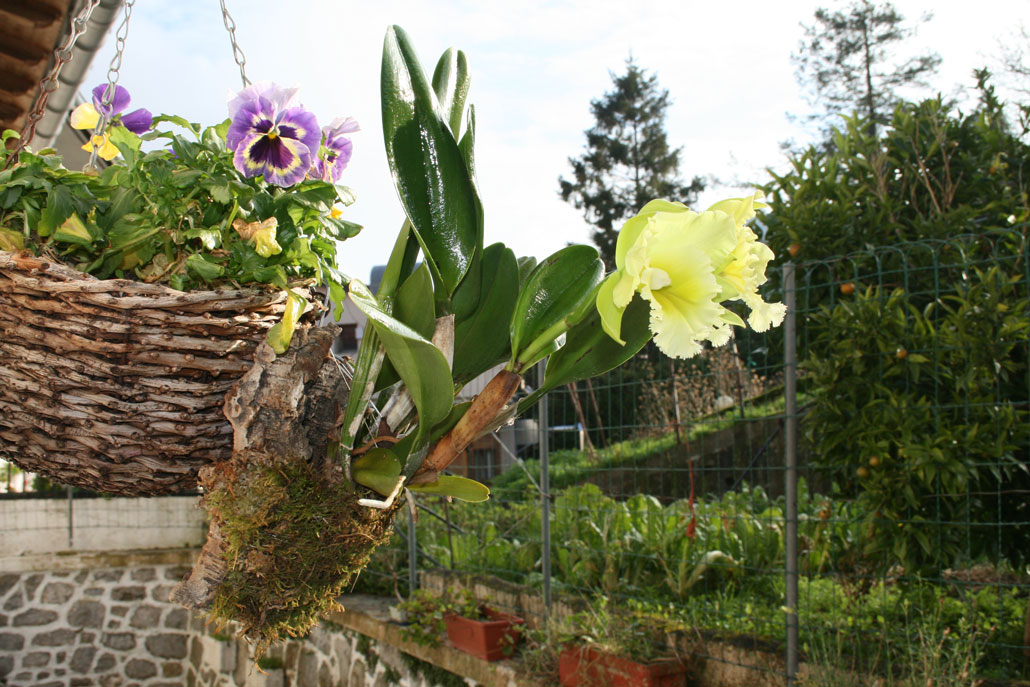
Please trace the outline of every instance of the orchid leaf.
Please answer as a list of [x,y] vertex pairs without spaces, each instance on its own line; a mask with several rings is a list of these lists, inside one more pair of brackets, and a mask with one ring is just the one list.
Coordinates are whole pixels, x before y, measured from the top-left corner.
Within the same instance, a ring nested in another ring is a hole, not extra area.
[[440,105],[440,110],[447,118],[448,123],[455,139],[459,137],[461,122],[470,81],[466,56],[463,52],[452,47],[447,50],[441,57],[433,74],[432,84]]
[[444,355],[435,345],[417,332],[385,312],[365,285],[357,280],[351,280],[349,292],[351,299],[368,318],[369,324],[374,328],[391,363],[407,387],[419,415],[419,433],[426,434],[428,429],[447,417],[453,403],[453,389],[450,368]]
[[537,265],[537,259],[533,256],[524,256],[518,258],[519,276],[520,292],[528,280],[529,275],[534,271]]
[[463,278],[481,241],[482,226],[476,191],[458,145],[448,125],[439,114],[435,95],[421,68],[414,49],[403,30],[395,26],[387,30],[382,66],[382,113],[387,156],[401,202],[425,253],[438,288],[437,301],[447,301]]
[[623,316],[622,334],[626,342],[623,346],[605,333],[599,313],[595,309],[580,322],[568,330],[564,346],[550,356],[547,362],[542,393],[566,384],[600,375],[626,362],[638,352],[653,336],[649,327],[649,307],[647,302],[638,296],[627,307]]
[[569,324],[569,318],[581,312],[603,277],[603,265],[595,248],[583,245],[573,245],[559,250],[539,264],[529,276],[520,293],[511,322],[511,361],[522,370],[542,358]]
[[442,475],[434,482],[407,487],[412,491],[419,493],[452,497],[461,500],[471,502],[480,502],[488,500],[490,495],[490,488],[476,481],[455,475]]
[[499,242],[486,248],[483,253],[481,291],[478,308],[468,317],[455,323],[454,377],[457,382],[467,381],[505,359],[508,355],[510,342],[508,331],[518,294],[518,267],[513,251]]
[[[417,332],[425,339],[432,339],[435,326],[432,279],[427,266],[424,264],[408,277],[397,292],[393,314],[398,320]],[[388,359],[384,363],[376,383],[376,389],[382,389],[401,379]]]
[[354,481],[375,491],[383,496],[387,496],[394,490],[401,472],[401,463],[390,449],[382,448],[374,448],[352,461],[351,466],[351,473]]

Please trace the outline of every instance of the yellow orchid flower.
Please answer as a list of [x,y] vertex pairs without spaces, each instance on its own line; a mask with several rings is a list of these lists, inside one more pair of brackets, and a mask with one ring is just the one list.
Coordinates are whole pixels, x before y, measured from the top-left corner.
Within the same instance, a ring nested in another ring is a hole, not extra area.
[[696,213],[680,203],[658,200],[649,203],[623,226],[616,245],[616,271],[601,285],[596,302],[605,331],[614,339],[621,342],[621,316],[636,292],[650,303],[650,328],[660,349],[669,356],[685,358],[700,353],[702,340],[721,346],[730,339],[730,325],[744,326],[743,320],[720,303],[726,299],[742,299],[752,308],[751,323],[756,330],[762,331],[782,319],[782,305],[764,303],[757,294],[757,286],[765,281],[764,270],[772,254],[743,223],[753,217],[756,198],[726,201],[703,213]]

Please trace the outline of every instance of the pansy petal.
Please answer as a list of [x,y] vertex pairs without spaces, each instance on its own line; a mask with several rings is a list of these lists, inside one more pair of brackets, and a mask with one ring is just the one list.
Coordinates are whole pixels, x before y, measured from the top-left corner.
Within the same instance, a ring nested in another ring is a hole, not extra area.
[[311,156],[310,150],[300,142],[293,139],[282,137],[272,137],[260,134],[256,134],[243,139],[237,148],[234,157],[234,165],[247,177],[263,174],[266,181],[274,185],[289,186],[303,179],[310,166]]
[[115,86],[115,91],[111,100],[110,107],[105,109],[102,105],[104,100],[104,96],[109,84],[105,83],[95,87],[92,91],[92,98],[94,107],[100,112],[105,112],[108,116],[122,112],[129,106],[131,99],[128,90],[122,86]]
[[346,138],[339,149],[334,149],[326,161],[328,168],[328,177],[327,181],[334,183],[338,182],[343,172],[347,166],[352,155],[352,142]]
[[153,124],[153,119],[152,114],[147,110],[142,108],[123,115],[119,119],[120,124],[137,135],[141,135],[150,129]]
[[253,82],[253,84],[230,96],[227,105],[230,119],[235,119],[239,111],[243,106],[263,97],[273,107],[279,110],[285,110],[293,105],[299,89],[295,88],[282,88],[269,81]]
[[114,159],[119,153],[118,148],[110,141],[108,136],[105,134],[102,136],[93,136],[91,141],[84,144],[80,149],[92,153],[94,143],[98,148],[98,156],[107,161]]
[[313,152],[317,152],[322,136],[317,120],[314,114],[300,107],[295,107],[284,111],[277,118],[275,124],[280,137],[297,140]]
[[328,140],[338,135],[355,132],[360,130],[358,123],[353,117],[337,117],[331,122],[329,126],[323,128],[323,132]]
[[70,125],[76,129],[94,129],[99,122],[99,113],[93,105],[89,103],[83,103],[74,109],[71,114],[70,121]]
[[250,135],[267,133],[272,127],[275,115],[274,108],[268,100],[261,98],[257,98],[242,105],[235,116],[226,134],[226,144],[228,149],[235,151],[242,140]]

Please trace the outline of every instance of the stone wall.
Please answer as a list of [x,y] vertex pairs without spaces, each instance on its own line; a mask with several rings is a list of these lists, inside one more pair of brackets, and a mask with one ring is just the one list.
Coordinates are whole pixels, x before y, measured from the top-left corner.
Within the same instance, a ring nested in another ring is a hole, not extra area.
[[271,648],[260,669],[254,662],[249,644],[233,636],[233,628],[217,628],[167,600],[172,586],[185,575],[197,551],[181,550],[82,555],[62,555],[0,558],[0,686],[11,687],[239,687],[391,687],[427,687],[433,683],[422,674],[435,675],[430,666],[330,621],[318,626],[306,638]]

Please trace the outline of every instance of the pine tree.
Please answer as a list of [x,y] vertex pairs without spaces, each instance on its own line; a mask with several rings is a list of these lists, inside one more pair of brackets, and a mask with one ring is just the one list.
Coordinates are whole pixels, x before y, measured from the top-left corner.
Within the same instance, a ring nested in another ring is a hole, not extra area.
[[622,221],[632,216],[647,202],[655,198],[664,198],[690,204],[704,187],[702,180],[696,177],[686,185],[678,178],[681,148],[670,149],[664,125],[666,111],[669,105],[669,92],[659,87],[656,75],[650,75],[630,58],[624,75],[611,74],[614,89],[590,104],[597,124],[585,132],[587,140],[584,153],[579,158],[568,158],[572,168],[572,179],[559,178],[561,198],[583,211],[585,219],[595,228],[592,238],[608,267],[614,267],[615,242]]
[[[870,133],[875,135],[879,126],[890,119],[892,109],[899,99],[895,91],[904,86],[926,86],[925,77],[935,72],[941,62],[937,53],[927,53],[899,62],[891,59],[892,49],[915,33],[915,29],[905,25],[905,18],[888,2],[876,5],[868,0],[857,0],[839,12],[821,8],[815,12],[815,25],[803,26],[805,34],[798,51],[791,56],[798,82],[812,91],[809,101],[825,110],[824,120],[839,113],[850,114],[855,111],[866,121]],[[919,22],[929,21],[933,14],[925,14]]]

